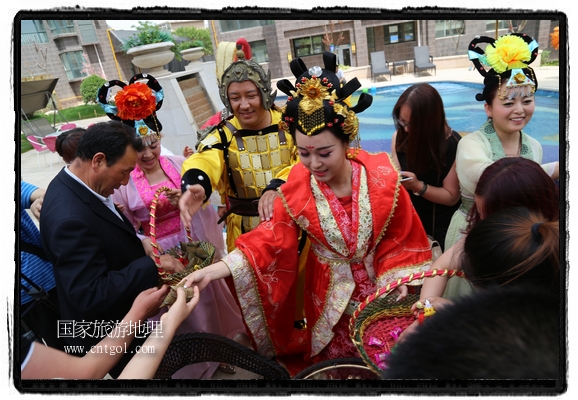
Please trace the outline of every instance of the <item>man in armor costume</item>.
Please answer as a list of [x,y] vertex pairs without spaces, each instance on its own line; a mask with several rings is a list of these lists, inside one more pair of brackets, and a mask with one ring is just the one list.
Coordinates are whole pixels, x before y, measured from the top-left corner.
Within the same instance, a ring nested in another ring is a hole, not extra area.
[[274,103],[276,91],[272,91],[270,71],[266,74],[260,65],[252,60],[245,59],[243,52],[238,45],[237,61],[233,62],[224,72],[219,83],[219,91],[223,103],[231,115],[215,126],[208,126],[201,134],[196,153],[184,162],[182,172],[182,195],[179,201],[183,222],[188,223],[191,217],[209,198],[213,190],[217,190],[228,210],[225,215],[227,234],[227,246],[229,250],[233,249],[235,239],[241,234],[249,231],[256,227],[262,219],[268,219],[272,212],[272,205],[277,193],[274,189],[284,183],[291,167],[298,161],[297,152],[292,138],[279,127],[281,113]]

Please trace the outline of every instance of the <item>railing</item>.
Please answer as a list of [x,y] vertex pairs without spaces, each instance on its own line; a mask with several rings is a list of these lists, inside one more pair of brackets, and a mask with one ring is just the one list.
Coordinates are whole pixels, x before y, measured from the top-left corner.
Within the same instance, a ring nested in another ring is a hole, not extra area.
[[65,26],[58,26],[60,27],[53,28],[52,27],[51,32],[54,37],[56,37],[60,35],[68,34],[72,33],[76,33],[74,26],[69,26],[63,27]]
[[21,45],[32,45],[36,43],[48,43],[48,37],[46,33],[42,32],[38,33],[25,33],[21,34]]

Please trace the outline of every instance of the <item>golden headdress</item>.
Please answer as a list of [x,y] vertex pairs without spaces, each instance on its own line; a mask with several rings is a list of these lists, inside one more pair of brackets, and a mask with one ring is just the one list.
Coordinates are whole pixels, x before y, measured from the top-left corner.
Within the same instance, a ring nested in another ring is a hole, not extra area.
[[277,92],[272,92],[271,83],[271,75],[269,71],[266,73],[260,65],[251,59],[251,54],[249,46],[245,39],[239,39],[236,44],[237,51],[234,56],[235,61],[230,64],[225,70],[219,80],[219,93],[222,101],[231,114],[233,113],[228,98],[228,88],[231,83],[236,82],[252,81],[256,86],[260,92],[263,106],[267,110],[273,106]]
[[297,79],[294,87],[287,79],[282,80],[277,83],[278,89],[288,95],[287,103],[282,107],[283,114],[280,123],[282,128],[289,134],[294,134],[296,129],[309,136],[317,134],[328,128],[336,128],[343,134],[348,136],[349,142],[358,140],[359,122],[356,114],[362,112],[372,104],[372,96],[362,93],[356,106],[350,108],[344,100],[357,90],[361,85],[355,77],[342,87],[335,73],[336,61],[336,55],[327,51],[323,55],[325,69],[317,65],[308,69],[299,57],[291,62],[290,67]]

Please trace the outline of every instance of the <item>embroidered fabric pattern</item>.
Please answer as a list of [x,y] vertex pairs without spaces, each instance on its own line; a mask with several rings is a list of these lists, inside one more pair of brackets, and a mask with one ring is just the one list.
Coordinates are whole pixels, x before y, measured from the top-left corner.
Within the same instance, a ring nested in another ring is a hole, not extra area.
[[276,353],[273,346],[266,327],[266,321],[260,299],[255,283],[256,279],[253,269],[243,253],[239,250],[234,250],[222,259],[227,265],[231,271],[233,277],[238,298],[246,323],[252,334],[260,353],[267,357],[274,357]]
[[[312,242],[312,250],[323,260],[328,260],[332,273],[332,283],[328,291],[325,301],[325,309],[320,313],[320,317],[312,329],[312,355],[319,353],[333,338],[331,327],[337,324],[354,293],[357,292],[367,296],[375,291],[375,284],[368,283],[368,276],[375,275],[372,264],[369,270],[365,270],[368,264],[364,259],[373,230],[370,204],[368,200],[367,178],[363,167],[354,162],[352,175],[353,221],[349,221],[349,217],[333,193],[325,188],[317,186],[318,182],[313,178],[311,183],[319,213],[327,213],[329,217],[320,219],[320,223],[328,242],[343,257],[324,247]],[[333,351],[341,351],[343,347],[343,341],[339,339],[339,343]],[[341,232],[336,217],[340,220],[339,224],[345,224]],[[357,215],[362,215],[363,219],[359,220]],[[369,258],[373,262],[373,255]]]
[[[490,146],[492,153],[492,160],[496,161],[506,156],[503,147],[497,134],[491,122],[486,120],[480,129],[484,134],[490,144]],[[521,130],[522,139],[522,143],[519,156],[524,158],[533,159],[533,153],[531,147],[528,145],[526,135]]]
[[[160,166],[169,178],[168,180],[159,183],[151,186],[141,168],[137,164],[131,174],[134,183],[146,207],[150,209],[156,191],[159,187],[166,186],[172,189],[180,189],[180,174],[170,163],[166,158],[161,156],[159,159]],[[179,232],[181,229],[180,219],[177,217],[180,211],[177,206],[173,206],[165,196],[161,196],[157,204],[156,233],[158,240]],[[145,235],[150,236],[150,231],[149,220],[141,221]]]

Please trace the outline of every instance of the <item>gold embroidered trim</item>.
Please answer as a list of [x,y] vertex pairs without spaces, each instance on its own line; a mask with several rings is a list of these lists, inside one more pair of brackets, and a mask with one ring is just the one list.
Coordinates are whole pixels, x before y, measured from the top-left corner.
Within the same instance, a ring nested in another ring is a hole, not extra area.
[[256,343],[257,347],[259,353],[267,357],[273,357],[277,355],[271,339],[265,313],[257,287],[257,280],[255,272],[244,253],[236,249],[221,259],[227,265],[231,272],[238,298],[242,311],[244,319]]

